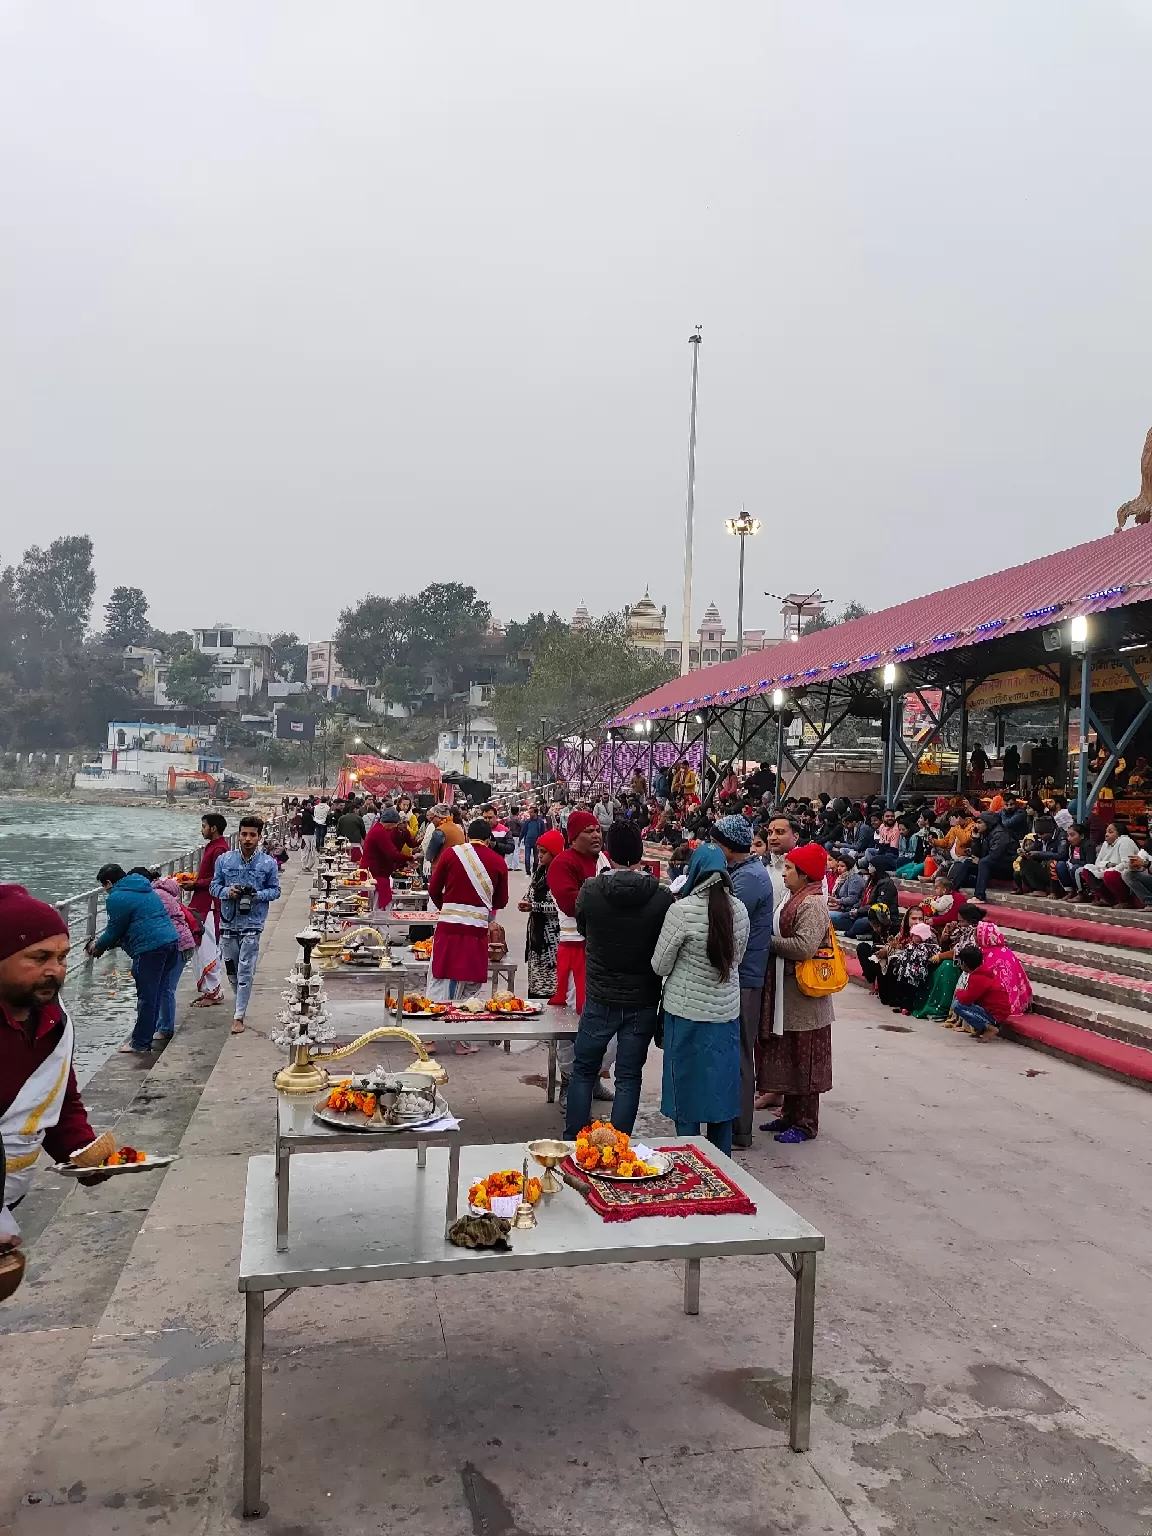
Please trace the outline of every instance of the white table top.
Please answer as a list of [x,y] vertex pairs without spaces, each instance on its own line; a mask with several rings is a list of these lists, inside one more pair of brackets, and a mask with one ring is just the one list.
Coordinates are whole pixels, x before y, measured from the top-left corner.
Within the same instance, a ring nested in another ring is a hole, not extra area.
[[[618,1223],[605,1223],[574,1190],[564,1186],[559,1194],[540,1199],[536,1229],[510,1233],[511,1252],[455,1248],[444,1235],[449,1152],[444,1148],[429,1148],[424,1172],[416,1169],[415,1149],[365,1156],[345,1152],[301,1159],[292,1176],[292,1248],[277,1254],[274,1161],[270,1154],[249,1158],[239,1282],[242,1291],[495,1271],[747,1254],[765,1254],[823,1250],[824,1237],[744,1170],[699,1138],[671,1138],[667,1144],[698,1145],[757,1205],[757,1215],[646,1217]],[[521,1166],[527,1150],[519,1143],[504,1145],[477,1144],[461,1148],[460,1201],[463,1209],[469,1185],[492,1170]]]
[[387,1023],[400,1023],[424,1040],[548,1040],[575,1037],[580,1017],[573,1009],[545,1007],[539,1015],[525,1016],[480,1017],[450,1020],[440,1015],[406,1015],[398,1022],[392,1009],[385,1017],[382,989],[378,997],[361,999],[330,996],[327,1004],[328,1022],[335,1029],[337,1041],[350,1041],[359,1035]]

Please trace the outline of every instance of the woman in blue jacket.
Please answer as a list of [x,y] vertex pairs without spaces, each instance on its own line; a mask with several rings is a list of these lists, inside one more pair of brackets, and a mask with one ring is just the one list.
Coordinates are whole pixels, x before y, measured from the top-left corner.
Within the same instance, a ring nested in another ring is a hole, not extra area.
[[107,924],[103,932],[85,945],[87,953],[96,958],[115,946],[121,948],[130,956],[137,989],[137,1019],[131,1038],[119,1047],[119,1053],[149,1055],[162,1001],[179,958],[177,932],[160,899],[145,876],[136,874],[127,875],[118,864],[107,864],[100,869],[96,878],[106,893]]

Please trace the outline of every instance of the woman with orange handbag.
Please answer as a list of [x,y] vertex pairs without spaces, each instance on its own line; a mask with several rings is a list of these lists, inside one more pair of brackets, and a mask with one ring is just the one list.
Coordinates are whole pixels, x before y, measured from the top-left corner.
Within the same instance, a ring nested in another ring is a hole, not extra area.
[[834,1020],[833,993],[844,986],[848,976],[830,920],[823,883],[828,857],[822,846],[810,842],[787,853],[782,876],[790,896],[775,919],[761,1021],[762,1077],[767,1090],[784,1094],[779,1117],[760,1126],[785,1145],[806,1142],[818,1135],[820,1095],[832,1088],[831,1026]]

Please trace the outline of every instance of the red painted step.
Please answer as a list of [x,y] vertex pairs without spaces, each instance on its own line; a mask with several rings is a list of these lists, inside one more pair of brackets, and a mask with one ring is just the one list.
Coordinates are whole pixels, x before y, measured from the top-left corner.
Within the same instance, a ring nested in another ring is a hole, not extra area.
[[[1006,1038],[1014,1038],[1142,1084],[1152,1085],[1152,1051],[1035,1013],[1012,1016],[1004,1032]],[[860,985],[866,985],[857,959],[853,954],[845,953],[845,961],[850,979]]]
[[[990,919],[1003,929],[1012,929],[1063,938],[1152,951],[1152,929],[1104,923],[1056,912],[1030,911],[999,904],[987,908]],[[925,893],[900,890],[899,899],[902,907],[914,906],[923,901]],[[974,902],[974,897],[965,891],[966,898]]]

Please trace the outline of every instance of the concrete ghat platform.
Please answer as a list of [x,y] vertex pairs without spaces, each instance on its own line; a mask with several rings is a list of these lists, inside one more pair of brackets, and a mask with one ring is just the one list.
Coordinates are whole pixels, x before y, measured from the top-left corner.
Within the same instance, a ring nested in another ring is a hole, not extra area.
[[[1147,1400],[1152,1351],[1152,1097],[1001,1040],[984,1047],[932,1025],[895,1017],[856,987],[836,999],[834,1090],[825,1098],[818,1141],[786,1148],[760,1133],[741,1161],[828,1236],[818,1276],[813,1451],[796,1457],[785,1446],[792,1287],[782,1269],[749,1259],[704,1263],[701,1317],[682,1315],[679,1272],[660,1264],[344,1288],[291,1298],[269,1318],[265,1402],[265,1521],[239,1520],[240,1299],[235,1286],[246,1157],[271,1148],[273,1049],[266,1039],[304,908],[297,888],[267,942],[250,1033],[225,1039],[179,1135],[181,1158],[146,1197],[133,1179],[68,1193],[33,1247],[33,1282],[0,1312],[5,1381],[0,1410],[0,1530],[7,1536],[230,1536],[261,1528],[273,1536],[469,1536],[650,1536],[833,1536],[1145,1531],[1152,1502],[1152,1425]],[[509,1141],[559,1131],[542,1089],[543,1051],[446,1056],[449,1095],[471,1141]],[[658,1138],[659,1054],[651,1055],[639,1128]]]

